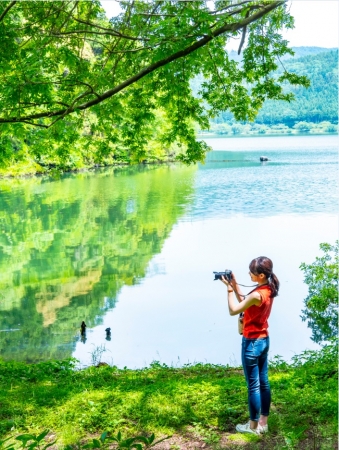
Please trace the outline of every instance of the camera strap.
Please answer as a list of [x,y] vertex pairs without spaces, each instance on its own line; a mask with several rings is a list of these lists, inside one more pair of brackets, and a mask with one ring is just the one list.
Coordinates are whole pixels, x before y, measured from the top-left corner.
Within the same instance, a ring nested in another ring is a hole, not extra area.
[[[239,296],[244,298],[246,297],[256,290],[260,287],[262,286],[266,286],[269,284],[267,283],[260,285],[253,285],[255,286],[254,289],[253,289],[248,293],[244,295],[240,294],[238,294]],[[254,287],[252,286],[245,286],[238,283],[237,282],[237,286],[239,284],[240,286],[249,287]]]

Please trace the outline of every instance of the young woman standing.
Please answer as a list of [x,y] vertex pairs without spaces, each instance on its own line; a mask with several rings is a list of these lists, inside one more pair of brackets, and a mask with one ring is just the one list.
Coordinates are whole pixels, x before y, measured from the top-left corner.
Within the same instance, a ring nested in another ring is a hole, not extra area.
[[[279,281],[273,272],[273,263],[269,258],[261,256],[252,260],[249,266],[251,280],[257,283],[256,288],[247,295],[243,295],[239,288],[234,275],[230,282],[222,276],[222,281],[228,288],[228,303],[230,316],[237,315],[244,312],[243,325],[242,352],[242,363],[248,389],[248,400],[250,420],[248,423],[236,425],[236,431],[243,433],[261,434],[268,431],[267,419],[269,414],[271,399],[271,393],[268,378],[268,354],[269,346],[268,321],[274,298],[278,295]],[[238,303],[234,298],[234,292]]]

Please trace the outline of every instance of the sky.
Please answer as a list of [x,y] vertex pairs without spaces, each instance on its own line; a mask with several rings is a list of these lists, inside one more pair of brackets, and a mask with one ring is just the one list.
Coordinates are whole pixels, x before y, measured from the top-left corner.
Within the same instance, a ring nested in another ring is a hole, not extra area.
[[292,30],[288,30],[283,33],[284,38],[290,41],[290,46],[312,46],[333,48],[338,47],[339,21],[339,0],[293,0],[289,2],[290,6],[290,11],[295,20],[295,28]]
[[[329,48],[338,47],[339,23],[339,0],[290,0],[288,3],[291,13],[294,17],[295,21],[295,28],[292,30],[283,30],[283,37],[290,42],[290,46],[294,47],[301,46],[310,46],[325,47]],[[118,1],[112,0],[102,0],[102,4],[109,18],[115,16],[119,11],[119,6]],[[232,40],[227,47],[229,50],[233,49],[237,50],[240,43],[236,40]]]

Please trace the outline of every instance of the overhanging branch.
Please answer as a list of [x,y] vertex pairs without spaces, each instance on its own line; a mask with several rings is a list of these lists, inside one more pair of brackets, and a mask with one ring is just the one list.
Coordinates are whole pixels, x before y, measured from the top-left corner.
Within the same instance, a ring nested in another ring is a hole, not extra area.
[[[18,122],[31,121],[35,119],[48,118],[59,116],[64,117],[76,111],[81,111],[89,108],[102,102],[128,87],[154,71],[174,61],[184,57],[204,46],[217,37],[227,32],[234,32],[239,30],[254,22],[276,8],[284,4],[288,0],[277,0],[270,3],[263,7],[258,11],[237,23],[227,24],[213,31],[201,39],[190,45],[184,49],[177,52],[150,65],[139,72],[113,88],[108,90],[101,94],[96,94],[96,98],[80,105],[76,106],[75,102],[81,98],[84,94],[78,96],[71,107],[60,110],[48,112],[48,111],[21,117],[5,118],[0,118],[0,123],[14,123]],[[84,95],[89,95],[88,90]]]
[[9,11],[17,2],[17,0],[15,0],[11,2],[3,12],[0,16],[0,22],[1,22]]

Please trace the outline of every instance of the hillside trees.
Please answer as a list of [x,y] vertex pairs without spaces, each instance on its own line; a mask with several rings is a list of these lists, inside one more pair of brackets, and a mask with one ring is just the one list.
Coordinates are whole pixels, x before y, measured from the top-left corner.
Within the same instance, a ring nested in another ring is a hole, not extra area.
[[[194,123],[206,129],[209,118],[224,110],[230,110],[237,120],[253,120],[266,99],[291,100],[294,94],[283,92],[282,83],[308,85],[307,78],[284,70],[276,80],[271,73],[277,69],[276,58],[292,52],[278,32],[282,27],[293,28],[293,20],[287,11],[284,0],[246,0],[234,2],[223,0],[214,1],[212,10],[205,1],[130,2],[121,0],[122,13],[108,21],[98,0],[82,1],[60,1],[0,2],[0,37],[2,44],[0,71],[0,128],[1,164],[11,164],[28,158],[41,165],[53,163],[69,167],[98,162],[131,161],[141,162],[151,156],[156,159],[164,149],[179,153],[178,158],[187,163],[203,160],[207,146],[195,140]],[[228,58],[225,48],[227,40],[241,35],[248,38],[241,66]],[[199,99],[193,96],[189,82],[198,74],[204,77]]]
[[318,123],[322,121],[329,121],[333,123],[338,123],[338,50],[332,50],[327,52],[323,52],[317,55],[310,55],[297,59],[291,59],[283,63],[287,70],[300,75],[306,75],[310,80],[310,88],[306,89],[302,87],[290,87],[295,97],[295,101],[290,103],[271,101],[267,102],[258,115],[257,122],[269,124],[276,123],[284,123],[290,127],[299,122],[309,122]]
[[[310,86],[307,90],[302,86],[292,86],[287,89],[294,94],[295,100],[291,102],[281,102],[273,100],[267,100],[255,119],[255,123],[269,125],[284,124],[289,127],[292,128],[300,122],[319,123],[326,121],[333,125],[327,131],[336,131],[334,124],[338,124],[338,50],[329,50],[320,52],[320,48],[318,54],[313,54],[297,58],[291,58],[282,62],[287,71],[301,75],[306,75],[310,81]],[[226,123],[231,124],[234,120],[232,113],[228,111],[221,113],[212,121],[216,123]],[[283,68],[279,67],[275,75],[278,76],[282,73]]]

